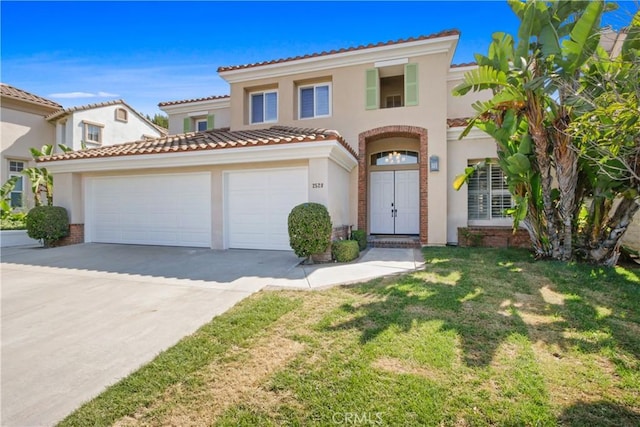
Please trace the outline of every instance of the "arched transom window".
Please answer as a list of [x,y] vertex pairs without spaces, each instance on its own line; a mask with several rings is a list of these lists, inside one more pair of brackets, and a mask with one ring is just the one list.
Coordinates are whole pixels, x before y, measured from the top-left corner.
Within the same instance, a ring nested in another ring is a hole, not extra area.
[[418,164],[418,152],[405,150],[395,150],[393,151],[385,151],[377,153],[371,155],[371,165],[378,166],[391,166],[395,165]]

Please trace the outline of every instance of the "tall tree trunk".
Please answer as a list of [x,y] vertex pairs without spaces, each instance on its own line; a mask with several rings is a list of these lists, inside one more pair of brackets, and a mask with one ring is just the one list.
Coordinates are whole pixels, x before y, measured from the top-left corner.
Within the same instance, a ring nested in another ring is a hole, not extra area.
[[634,199],[624,198],[618,205],[614,213],[606,224],[603,236],[599,239],[596,246],[591,248],[587,254],[587,261],[595,264],[613,267],[617,263],[619,256],[619,250],[622,238],[632,220],[634,215],[640,208],[638,202]]
[[545,247],[545,256],[559,259],[560,252],[559,247],[559,241],[555,225],[555,214],[551,194],[552,186],[551,163],[549,149],[549,142],[548,135],[543,123],[544,113],[538,99],[534,94],[529,93],[527,96],[527,104],[526,114],[529,126],[529,132],[534,143],[534,150],[537,164],[541,177],[542,195],[543,203],[544,217],[546,224],[546,234],[548,238],[550,247]]
[[578,161],[576,152],[571,148],[571,138],[566,132],[567,124],[564,115],[564,111],[561,109],[561,116],[556,122],[553,134],[554,140],[554,156],[556,169],[556,173],[560,194],[558,210],[562,227],[562,241],[561,260],[570,260],[573,255],[573,216],[576,211],[576,195],[578,180]]

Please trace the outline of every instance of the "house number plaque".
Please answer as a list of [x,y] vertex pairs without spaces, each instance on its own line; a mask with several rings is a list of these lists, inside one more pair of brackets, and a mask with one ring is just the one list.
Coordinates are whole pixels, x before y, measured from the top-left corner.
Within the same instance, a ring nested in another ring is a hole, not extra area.
[[325,183],[312,183],[312,188],[314,189],[318,189],[323,188],[324,184]]

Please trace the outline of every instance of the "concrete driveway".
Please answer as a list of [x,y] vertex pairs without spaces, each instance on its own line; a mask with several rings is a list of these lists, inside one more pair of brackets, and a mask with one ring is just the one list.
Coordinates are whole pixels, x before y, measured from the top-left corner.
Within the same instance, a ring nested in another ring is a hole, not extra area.
[[1,270],[1,426],[38,426],[55,424],[84,402],[136,369],[248,295],[291,275],[300,260],[291,252],[237,250],[219,251],[205,249],[97,244],[83,244],[53,249],[29,248],[3,248]]

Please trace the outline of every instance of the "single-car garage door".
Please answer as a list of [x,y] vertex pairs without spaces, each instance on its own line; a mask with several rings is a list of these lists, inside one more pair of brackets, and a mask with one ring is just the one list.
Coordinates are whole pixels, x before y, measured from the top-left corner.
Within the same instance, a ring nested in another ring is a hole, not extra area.
[[209,173],[175,174],[103,177],[89,178],[86,183],[85,192],[85,226],[86,240],[92,242],[201,247],[211,247],[211,178]]
[[229,248],[261,249],[290,250],[287,221],[290,211],[297,205],[308,201],[308,173],[307,168],[293,168],[289,169],[281,169],[229,172],[225,174],[226,182],[226,215],[228,244]]

